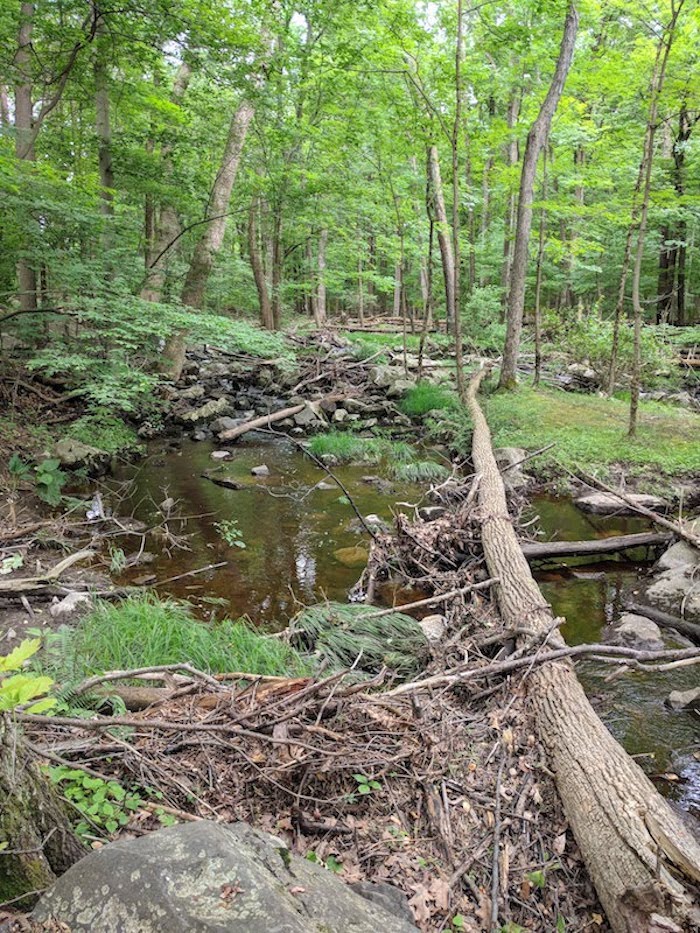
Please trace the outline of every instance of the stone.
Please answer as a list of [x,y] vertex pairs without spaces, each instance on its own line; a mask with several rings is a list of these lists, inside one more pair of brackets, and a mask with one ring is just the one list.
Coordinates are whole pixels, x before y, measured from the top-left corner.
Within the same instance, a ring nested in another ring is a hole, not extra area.
[[393,916],[411,925],[413,924],[413,915],[406,895],[398,888],[387,882],[377,882],[361,881],[348,885],[352,890],[367,900],[386,910]]
[[655,566],[662,571],[686,567],[695,567],[700,565],[700,551],[684,541],[678,541],[672,545],[661,557]]
[[222,461],[231,459],[233,455],[230,450],[216,450],[211,452],[210,458],[215,461]]
[[199,428],[192,433],[192,439],[197,442],[201,442],[209,440],[211,437],[211,433],[205,428]]
[[[583,511],[601,515],[633,515],[637,514],[634,509],[622,500],[611,494],[604,492],[592,492],[579,497],[574,500],[577,507]],[[661,511],[666,511],[666,504],[664,500],[656,496],[645,494],[635,494],[625,493],[635,504],[646,508]]]
[[73,438],[64,438],[55,443],[54,450],[55,457],[60,461],[61,465],[70,468],[78,468],[85,467],[92,468],[105,466],[111,456],[105,451],[86,444]]
[[187,388],[182,390],[178,394],[179,399],[188,400],[197,400],[204,397],[205,393],[205,389],[203,385],[197,383]]
[[338,408],[333,412],[332,421],[335,423],[342,423],[348,419],[349,413],[346,409],[342,408]]
[[437,643],[443,638],[447,628],[447,620],[445,616],[441,614],[431,614],[422,619],[419,624],[429,643]]
[[221,398],[217,399],[212,399],[200,407],[192,410],[180,415],[180,421],[187,423],[199,423],[224,414],[230,410],[230,404],[226,398]]
[[53,619],[60,622],[64,622],[75,618],[85,614],[91,608],[92,604],[91,598],[88,594],[79,592],[72,592],[60,600],[55,599],[49,608],[49,613]]
[[394,933],[417,933],[417,928],[407,918],[405,904],[387,891],[388,885],[379,885],[354,891],[329,870],[292,853],[281,840],[240,823],[224,825],[204,820],[162,829],[134,839],[114,842],[90,853],[67,871],[38,903],[31,918],[39,923],[60,922],[76,933],[222,933],[238,930],[247,933],[374,933],[378,930],[390,930]]
[[175,507],[176,501],[173,497],[168,497],[159,504],[159,508],[163,513],[168,513]]
[[677,616],[681,615],[688,621],[695,622],[700,620],[700,583],[694,576],[692,566],[679,566],[665,571],[658,575],[646,591],[646,600],[652,605]]
[[326,422],[320,412],[320,408],[318,403],[311,402],[306,404],[303,410],[294,415],[294,422],[299,427],[317,426]]
[[683,691],[672,691],[667,698],[665,702],[672,710],[700,709],[700,686]]
[[418,509],[418,515],[421,520],[428,522],[434,521],[442,517],[447,513],[447,509],[442,506],[426,506]]
[[265,477],[270,475],[270,470],[267,465],[263,464],[262,465],[256,466],[251,469],[251,475],[258,477]]
[[631,613],[625,613],[620,617],[619,624],[614,629],[609,639],[610,643],[642,650],[663,650],[664,644],[658,625],[645,617]]
[[349,568],[365,566],[367,562],[369,554],[368,550],[364,547],[360,546],[352,546],[338,549],[334,552],[334,556],[340,563]]
[[585,386],[593,387],[600,384],[600,378],[596,371],[582,363],[572,363],[567,368],[567,372],[573,376],[575,380]]
[[527,486],[528,482],[528,478],[523,472],[519,464],[528,455],[525,449],[514,447],[504,447],[494,449],[494,455],[497,464],[501,472],[503,481],[507,491],[513,492]]
[[236,427],[241,423],[240,420],[229,416],[222,416],[210,422],[207,427],[213,434],[218,434]]
[[416,381],[412,378],[396,378],[387,389],[386,393],[388,398],[399,398],[406,394],[407,392],[416,386]]
[[316,484],[314,488],[318,490],[327,491],[337,490],[339,488],[336,484],[324,481],[320,481],[320,482]]
[[348,398],[343,401],[342,405],[345,410],[352,414],[357,414],[361,415],[373,409],[363,400],[352,398]]
[[401,378],[403,374],[403,369],[394,368],[384,364],[378,364],[371,368],[369,374],[370,383],[378,388],[388,388],[396,378]]

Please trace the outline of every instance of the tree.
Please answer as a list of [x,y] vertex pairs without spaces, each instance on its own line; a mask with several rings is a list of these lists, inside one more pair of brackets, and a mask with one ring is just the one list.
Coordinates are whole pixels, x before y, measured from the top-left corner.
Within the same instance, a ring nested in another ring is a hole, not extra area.
[[559,55],[552,81],[539,113],[528,134],[522,169],[518,202],[516,228],[507,311],[507,327],[499,385],[503,388],[513,388],[517,381],[517,365],[523,317],[529,241],[532,218],[532,202],[538,158],[542,148],[546,143],[553,117],[560,99],[573,57],[578,21],[578,14],[572,2],[567,11]]

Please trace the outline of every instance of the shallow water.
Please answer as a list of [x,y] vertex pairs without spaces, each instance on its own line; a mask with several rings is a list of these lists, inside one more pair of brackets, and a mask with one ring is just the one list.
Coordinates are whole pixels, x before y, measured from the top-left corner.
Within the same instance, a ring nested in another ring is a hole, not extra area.
[[[335,555],[339,549],[367,548],[369,536],[358,529],[355,514],[339,488],[317,489],[318,482],[331,483],[327,475],[287,440],[251,435],[232,448],[233,458],[215,473],[246,485],[235,491],[214,485],[201,474],[218,466],[211,458],[212,444],[186,441],[175,451],[153,446],[150,457],[124,475],[134,481],[130,499],[136,517],[150,525],[161,520],[156,506],[169,496],[177,500],[177,512],[190,517],[185,528],[187,550],[175,548],[157,554],[154,562],[125,573],[123,583],[151,573],[161,580],[225,560],[225,567],[160,586],[157,591],[190,600],[204,618],[213,615],[248,616],[253,622],[271,629],[281,629],[301,604],[326,598],[344,601],[363,570],[363,553],[358,551],[356,565],[348,566]],[[659,784],[659,789],[700,813],[700,761],[696,760],[698,716],[689,712],[672,713],[662,703],[671,690],[697,686],[697,668],[659,674],[629,674],[605,683],[612,667],[583,661],[577,667],[587,690],[611,731]],[[638,588],[652,556],[644,549],[592,563],[576,558],[540,565],[535,574],[555,614],[567,617],[562,632],[570,644],[604,641],[605,629],[618,618],[626,598]],[[643,519],[589,516],[579,511],[570,500],[541,496],[533,500],[531,513],[539,516],[541,539],[581,540],[642,531],[649,527]],[[394,511],[409,508],[399,503],[418,503],[422,493],[419,486],[393,483],[382,491],[362,478],[387,472],[374,466],[341,466],[333,468],[364,516],[373,513],[390,523]],[[214,523],[234,519],[246,549],[225,545]],[[264,463],[270,468],[270,477],[253,478],[250,469]],[[668,772],[679,774],[677,782],[659,776]],[[401,593],[399,602],[417,598],[410,593]],[[393,593],[383,593],[384,601],[391,605]],[[179,523],[170,521],[170,528],[178,532]]]

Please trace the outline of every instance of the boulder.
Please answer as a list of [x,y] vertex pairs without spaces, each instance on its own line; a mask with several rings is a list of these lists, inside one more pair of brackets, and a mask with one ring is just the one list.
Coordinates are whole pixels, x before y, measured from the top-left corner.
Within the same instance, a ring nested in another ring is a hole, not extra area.
[[133,839],[112,843],[90,853],[65,873],[37,905],[31,918],[40,923],[62,923],[75,933],[224,933],[237,930],[247,933],[347,933],[374,933],[378,930],[390,930],[394,933],[415,933],[416,927],[407,919],[405,901],[398,910],[398,895],[389,897],[385,885],[363,887],[357,893],[324,867],[291,853],[283,841],[240,823],[226,825],[200,820],[164,829]]
[[694,567],[700,565],[700,551],[696,548],[684,541],[678,541],[669,548],[661,557],[657,563],[656,567],[662,571],[670,570],[675,568]]
[[403,369],[389,366],[384,364],[379,364],[374,366],[370,370],[369,375],[370,383],[378,388],[388,388],[396,378],[403,378]]
[[409,378],[402,377],[394,379],[388,387],[386,393],[388,398],[399,398],[406,394],[408,391],[416,386],[416,380]]
[[574,381],[586,388],[592,388],[598,386],[601,381],[599,375],[591,367],[581,363],[572,363],[567,368],[567,372],[573,377]]
[[364,547],[360,546],[352,546],[338,549],[334,552],[334,556],[340,563],[349,568],[366,566],[369,554],[368,550]]
[[229,416],[222,416],[210,422],[207,427],[213,434],[218,434],[231,429],[237,426],[241,423],[239,419],[236,419]]
[[54,454],[63,466],[73,469],[86,467],[91,468],[104,467],[108,462],[111,456],[105,451],[86,444],[73,438],[66,437],[58,441],[54,447]]
[[222,415],[230,410],[230,404],[226,398],[221,398],[210,400],[200,407],[181,414],[179,419],[183,422],[193,424],[206,421],[215,417]]
[[515,491],[524,487],[528,484],[528,479],[518,464],[527,456],[527,451],[521,448],[513,447],[495,448],[494,455],[497,464],[502,474],[502,478],[507,491]]
[[178,392],[178,398],[184,400],[197,400],[204,397],[205,393],[205,389],[203,385],[197,383],[184,389]]
[[[575,499],[575,505],[584,512],[601,515],[633,515],[637,514],[631,506],[611,494],[604,492],[591,492]],[[666,505],[664,500],[656,496],[645,494],[635,494],[625,493],[625,495],[637,505],[659,511],[665,511]]]
[[424,633],[429,643],[436,643],[442,640],[447,629],[447,620],[445,616],[441,614],[431,614],[420,620],[420,626]]
[[658,575],[646,591],[646,600],[652,605],[674,615],[681,616],[687,620],[693,622],[700,621],[700,581],[693,576],[693,566],[679,566],[665,571]]
[[270,475],[270,470],[268,466],[264,464],[256,466],[251,469],[251,475],[258,477],[266,477]]
[[335,423],[342,423],[348,419],[349,414],[347,410],[343,408],[338,408],[333,412],[332,421]]
[[216,450],[211,452],[210,458],[215,461],[222,461],[231,459],[233,455],[230,450]]
[[683,691],[672,691],[667,698],[665,702],[672,710],[700,709],[700,686]]
[[663,650],[664,644],[658,625],[645,617],[631,613],[624,613],[621,617],[608,640],[610,643],[640,650]]
[[294,421],[297,426],[307,428],[311,426],[317,426],[321,424],[325,424],[325,420],[320,412],[320,408],[318,403],[311,402],[306,404],[303,410],[294,415]]
[[420,519],[426,522],[432,522],[442,517],[447,513],[447,509],[442,506],[425,506],[418,509],[418,515]]
[[55,599],[49,608],[50,615],[55,620],[59,622],[65,622],[76,618],[83,615],[91,608],[92,604],[91,598],[87,593],[77,592],[72,592],[60,600]]

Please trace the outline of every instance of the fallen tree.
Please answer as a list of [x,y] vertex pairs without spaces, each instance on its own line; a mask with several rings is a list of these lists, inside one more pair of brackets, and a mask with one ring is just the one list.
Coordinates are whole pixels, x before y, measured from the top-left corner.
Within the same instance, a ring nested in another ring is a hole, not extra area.
[[[637,764],[612,737],[591,706],[569,661],[559,660],[535,668],[528,678],[528,695],[564,808],[601,902],[615,933],[692,929],[700,918],[697,895],[691,881],[700,881],[700,845],[684,820],[658,792]],[[508,513],[504,484],[493,454],[490,431],[476,397],[485,372],[484,368],[471,379],[467,400],[474,426],[472,444],[473,463],[480,478],[478,493],[482,527],[482,540],[489,574],[499,579],[496,596],[503,623],[513,629],[529,629],[530,634],[518,637],[519,650],[538,642],[554,649],[565,647],[558,624],[532,576]]]
[[527,560],[536,560],[557,557],[593,556],[600,554],[607,554],[642,547],[667,545],[671,543],[672,536],[667,534],[651,533],[634,534],[615,536],[598,540],[534,542],[525,542],[521,544],[521,548]]

